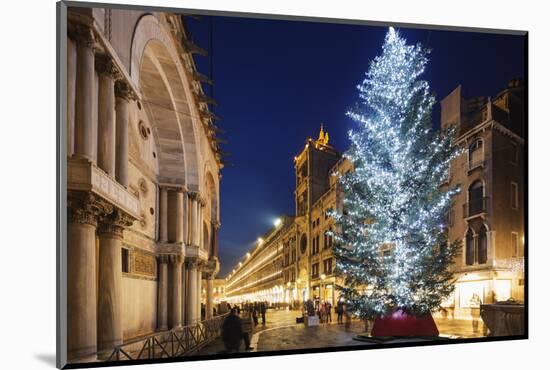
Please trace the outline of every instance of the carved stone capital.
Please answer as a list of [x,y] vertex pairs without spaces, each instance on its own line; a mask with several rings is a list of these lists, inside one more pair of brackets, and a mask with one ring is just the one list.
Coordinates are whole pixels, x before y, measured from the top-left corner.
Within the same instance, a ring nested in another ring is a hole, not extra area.
[[201,264],[199,259],[195,258],[186,258],[185,262],[186,266],[186,268],[191,269],[198,269],[200,265]]
[[98,217],[96,213],[87,209],[71,209],[71,207],[68,211],[68,217],[69,223],[73,223],[88,224],[97,227]]
[[212,255],[208,261],[204,263],[204,268],[203,272],[206,276],[207,278],[211,278],[213,279],[218,274],[220,267],[219,261],[217,257]]
[[124,212],[117,209],[116,208],[113,212],[100,218],[100,225],[98,231],[99,233],[108,234],[112,234],[118,237],[122,238],[123,230],[128,227],[132,225],[135,219],[131,216]]
[[97,226],[99,218],[103,217],[103,216],[112,212],[114,208],[110,204],[92,193],[82,192],[68,192],[68,222],[88,224],[93,226]]
[[181,255],[179,254],[171,254],[169,255],[168,256],[169,260],[171,264],[181,264],[183,261],[183,259]]
[[96,49],[97,43],[94,33],[93,29],[88,25],[80,23],[71,23],[68,27],[68,31],[69,37],[76,41],[78,43],[87,47]]
[[188,191],[187,193],[192,200],[200,201],[201,198],[200,193],[201,192],[195,191]]
[[121,78],[121,74],[111,57],[105,54],[97,54],[95,60],[95,67],[99,74],[105,74],[109,75],[116,80]]
[[117,80],[115,84],[115,95],[116,97],[124,99],[128,101],[137,99],[131,88],[128,83],[122,80]]

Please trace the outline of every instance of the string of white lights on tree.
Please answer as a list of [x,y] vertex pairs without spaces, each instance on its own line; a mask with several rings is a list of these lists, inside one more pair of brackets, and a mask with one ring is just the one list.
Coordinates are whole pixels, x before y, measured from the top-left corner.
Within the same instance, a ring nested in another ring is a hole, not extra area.
[[427,82],[419,79],[426,67],[428,50],[419,45],[408,45],[395,29],[390,28],[386,35],[381,55],[373,60],[363,82],[358,86],[360,101],[348,114],[359,126],[348,133],[352,144],[344,156],[353,163],[354,171],[343,174],[334,173],[343,192],[343,210],[330,212],[340,230],[331,233],[335,236],[336,272],[344,276],[344,286],[340,287],[351,312],[359,317],[368,319],[400,309],[415,315],[422,315],[435,310],[453,291],[453,275],[450,268],[459,246],[459,241],[448,243],[445,227],[448,212],[458,188],[441,191],[440,186],[447,177],[451,161],[460,154],[460,149],[452,143],[454,135],[453,127],[441,133],[431,127],[431,112],[436,99],[431,93]]

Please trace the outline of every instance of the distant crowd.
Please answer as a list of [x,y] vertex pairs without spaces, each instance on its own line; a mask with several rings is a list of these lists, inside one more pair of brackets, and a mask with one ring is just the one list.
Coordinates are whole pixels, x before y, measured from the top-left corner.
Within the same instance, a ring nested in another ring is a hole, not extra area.
[[[239,304],[232,304],[227,303],[226,306],[230,313],[224,320],[222,327],[222,337],[226,351],[231,352],[238,352],[243,342],[246,352],[253,349],[250,345],[250,337],[255,327],[259,325],[260,318],[262,326],[266,326],[266,314],[267,310],[270,306],[267,301],[256,301],[254,302],[243,302]],[[351,321],[350,316],[347,311],[345,303],[340,299],[334,308],[329,301],[321,301],[317,299],[304,302],[302,313],[302,320],[305,315],[312,316],[318,316],[321,323],[332,323],[332,310],[337,315],[337,324],[344,324],[344,318],[347,327]],[[286,306],[290,309],[292,307]]]

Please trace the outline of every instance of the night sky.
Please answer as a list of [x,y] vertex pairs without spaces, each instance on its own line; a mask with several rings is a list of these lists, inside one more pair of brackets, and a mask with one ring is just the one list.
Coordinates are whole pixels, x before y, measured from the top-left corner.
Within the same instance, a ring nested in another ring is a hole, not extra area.
[[[221,136],[229,142],[222,149],[231,154],[226,160],[232,163],[223,168],[220,188],[221,222],[219,249],[221,264],[220,276],[224,277],[254,244],[255,240],[272,226],[274,219],[283,214],[293,215],[295,178],[292,158],[303,149],[307,137],[317,137],[322,122],[329,133],[331,145],[343,152],[349,144],[346,132],[355,125],[344,113],[358,100],[356,85],[362,81],[372,59],[380,53],[387,27],[382,27],[224,17],[202,17],[198,20],[186,18],[191,36],[197,44],[210,52],[208,57],[195,56],[199,72],[214,76],[214,92],[205,84],[206,93],[213,96],[219,105],[212,110],[223,119],[216,124],[227,132]],[[430,60],[423,78],[427,80],[439,100],[461,84],[465,96],[494,96],[503,89],[510,78],[524,78],[524,37],[520,36],[397,28],[410,44],[419,42],[432,49]],[[433,124],[438,127],[440,110],[437,104],[433,114]]]

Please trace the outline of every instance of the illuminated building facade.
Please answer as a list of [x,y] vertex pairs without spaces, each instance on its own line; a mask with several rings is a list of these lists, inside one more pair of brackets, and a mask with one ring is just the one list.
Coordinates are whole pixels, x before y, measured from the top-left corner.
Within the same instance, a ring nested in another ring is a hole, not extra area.
[[[524,122],[523,85],[514,79],[505,90],[492,99],[463,99],[460,86],[442,101],[441,123],[443,128],[455,123],[459,126],[456,144],[464,147],[466,152],[452,162],[448,180],[442,187],[461,185],[461,190],[449,215],[448,229],[449,239],[462,241],[462,248],[455,265],[457,283],[455,293],[443,305],[457,317],[470,317],[472,308],[478,308],[480,304],[513,298],[524,301],[524,275],[523,271],[524,249]],[[295,157],[296,187],[295,191],[296,213],[295,218],[286,218],[283,228],[275,228],[268,233],[269,239],[257,245],[245,260],[227,278],[227,296],[235,302],[266,296],[269,302],[280,302],[279,292],[283,290],[283,302],[299,307],[304,300],[311,299],[336,303],[338,296],[335,286],[343,282],[334,274],[335,260],[332,248],[333,240],[326,232],[334,229],[333,220],[326,214],[329,209],[342,210],[342,194],[337,183],[337,177],[330,174],[352,171],[352,164],[341,156],[328,142],[328,134],[321,128],[318,140],[308,139],[302,152]]]
[[202,76],[196,70],[192,55],[197,50],[190,40],[181,15],[145,11],[71,6],[68,10],[66,77],[67,141],[65,146],[67,166],[67,361],[106,359],[114,348],[135,338],[188,325],[197,325],[201,320],[201,280],[206,280],[207,289],[205,319],[213,316],[213,280],[219,270],[217,236],[219,225],[219,192],[221,156],[206,98],[201,86]]
[[351,168],[350,163],[341,159],[341,155],[329,144],[328,134],[321,128],[318,140],[308,138],[304,149],[295,159],[296,183],[295,199],[296,203],[296,217],[282,217],[279,224],[267,233],[227,277],[226,286],[226,296],[229,301],[238,302],[244,301],[265,300],[271,303],[286,303],[298,308],[307,299],[328,301],[334,304],[338,298],[335,288],[337,278],[334,274],[335,261],[332,250],[333,238],[324,233],[334,228],[332,219],[327,216],[327,211],[336,207],[341,201],[336,190],[336,178],[328,175],[335,171],[345,171]]
[[452,162],[448,182],[442,186],[461,186],[461,192],[456,196],[454,206],[449,214],[448,223],[449,240],[462,240],[462,250],[457,258],[455,267],[457,281],[454,295],[446,302],[446,306],[454,309],[454,315],[468,316],[472,308],[477,308],[482,303],[490,303],[509,299],[524,300],[524,171],[525,124],[524,119],[524,88],[520,80],[511,80],[507,88],[493,98],[463,98],[460,85],[441,102],[441,128],[458,125],[456,143],[464,148],[464,153]]
[[282,265],[283,255],[283,239],[288,240],[288,235],[292,233],[294,226],[293,218],[285,216],[277,220],[276,225],[257,241],[255,247],[247,253],[243,261],[238,264],[229,275],[226,280],[225,287],[225,296],[228,302],[265,301],[276,304],[284,302],[283,277]]

